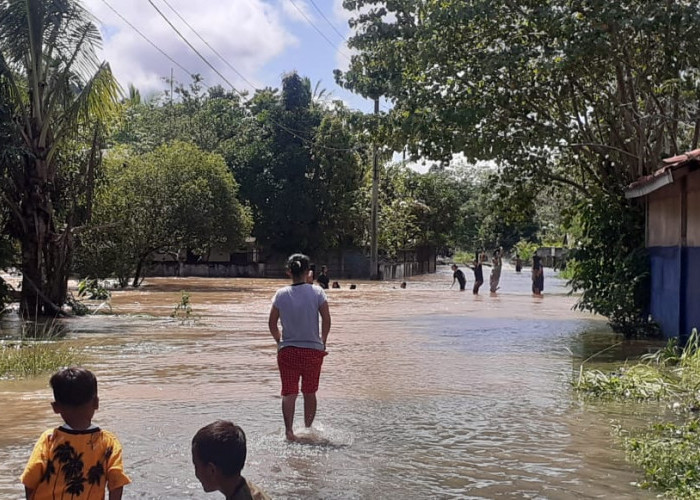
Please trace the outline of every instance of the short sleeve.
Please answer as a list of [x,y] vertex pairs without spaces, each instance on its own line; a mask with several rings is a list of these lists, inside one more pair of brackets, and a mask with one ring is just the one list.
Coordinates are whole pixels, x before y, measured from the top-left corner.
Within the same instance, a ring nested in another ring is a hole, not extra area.
[[35,446],[24,470],[19,480],[28,488],[35,490],[38,486],[44,476],[49,448],[48,443],[54,430],[46,430],[40,437]]
[[318,307],[320,308],[323,304],[327,302],[327,296],[324,290],[320,287],[314,287],[317,288],[317,293]]
[[129,477],[124,473],[122,457],[122,446],[116,437],[110,433],[105,432],[110,447],[112,448],[112,452],[107,460],[106,466],[107,486],[109,491],[119,488],[130,483],[131,481]]
[[271,301],[272,305],[279,308],[278,305],[278,299],[280,292],[280,290],[277,290],[273,297]]

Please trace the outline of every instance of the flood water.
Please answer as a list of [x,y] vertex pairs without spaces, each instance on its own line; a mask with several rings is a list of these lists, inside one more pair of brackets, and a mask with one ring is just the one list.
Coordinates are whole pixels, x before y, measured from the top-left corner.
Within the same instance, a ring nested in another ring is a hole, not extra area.
[[[486,283],[479,296],[449,288],[452,271],[441,266],[436,274],[412,278],[404,290],[393,282],[355,282],[359,287],[327,291],[333,320],[318,396],[319,406],[313,433],[322,445],[288,444],[284,439],[275,345],[266,328],[270,299],[283,280],[221,279],[149,279],[141,289],[113,293],[113,315],[96,315],[67,321],[70,332],[64,341],[85,347],[88,365],[98,376],[101,403],[94,422],[116,433],[124,447],[124,463],[133,483],[125,488],[125,499],[222,498],[202,491],[191,465],[190,440],[198,428],[217,419],[230,419],[242,426],[248,437],[248,459],[243,475],[265,489],[274,498],[312,499],[451,498],[654,498],[632,484],[641,477],[625,460],[611,433],[612,421],[648,418],[644,415],[630,415],[631,406],[581,402],[568,384],[583,359],[616,342],[601,319],[571,310],[575,301],[547,269],[543,299],[531,296],[529,270],[519,274],[504,266],[499,295],[490,297]],[[40,432],[59,423],[51,408],[47,375],[33,380],[0,381],[0,499],[24,498],[18,478]],[[188,290],[196,320],[183,325],[169,317],[183,290]],[[599,360],[611,360],[648,348],[635,342],[610,349]],[[304,426],[299,399],[295,424]]]

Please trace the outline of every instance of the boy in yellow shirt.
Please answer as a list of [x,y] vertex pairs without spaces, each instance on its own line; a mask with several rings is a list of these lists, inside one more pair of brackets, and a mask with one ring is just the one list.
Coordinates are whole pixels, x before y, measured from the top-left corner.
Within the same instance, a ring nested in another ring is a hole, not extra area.
[[53,411],[60,414],[65,423],[57,428],[45,431],[39,439],[20,479],[25,486],[27,500],[51,500],[70,497],[75,500],[101,500],[105,498],[105,486],[109,491],[109,500],[121,500],[123,486],[130,483],[130,479],[124,474],[122,460],[122,447],[115,435],[92,424],[92,419],[99,406],[96,377],[88,370],[76,367],[62,368],[50,378],[50,383],[54,394]]

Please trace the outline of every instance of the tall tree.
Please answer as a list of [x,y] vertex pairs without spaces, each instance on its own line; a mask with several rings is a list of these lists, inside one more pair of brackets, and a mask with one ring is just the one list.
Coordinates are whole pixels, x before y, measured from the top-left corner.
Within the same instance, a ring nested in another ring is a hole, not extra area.
[[176,142],[164,145],[149,153],[136,154],[123,147],[112,150],[106,158],[105,179],[97,190],[92,228],[81,235],[78,270],[82,275],[102,278],[116,275],[123,287],[131,277],[134,287],[139,284],[145,266],[154,252],[166,252],[175,254],[188,249],[202,256],[214,248],[231,251],[236,250],[250,233],[251,223],[249,214],[237,199],[238,185],[220,155],[202,151],[192,144]]
[[[688,1],[606,0],[424,0],[344,0],[344,6],[356,14],[350,23],[357,31],[348,44],[357,51],[347,72],[335,74],[339,83],[365,95],[365,77],[380,69],[379,83],[394,105],[386,127],[385,141],[402,149],[407,143],[410,154],[444,160],[459,152],[469,160],[496,160],[510,171],[508,177],[535,187],[534,194],[542,198],[539,186],[557,185],[575,189],[577,199],[594,198],[602,216],[622,212],[636,221],[605,236],[617,240],[613,246],[595,243],[587,237],[601,237],[601,232],[591,232],[591,224],[581,224],[589,233],[580,235],[589,250],[576,254],[592,264],[607,257],[599,254],[615,248],[614,260],[622,262],[628,254],[641,255],[630,244],[642,245],[640,213],[621,195],[628,183],[655,170],[662,158],[697,147],[700,140],[700,37],[692,36],[700,22],[700,3]],[[585,288],[582,304],[593,310],[609,310],[610,297],[604,294],[617,286],[641,287],[645,281],[637,274],[645,268],[635,263],[619,273],[607,267],[582,265],[573,272],[598,269],[597,276],[578,276],[573,282],[575,288],[597,281],[609,286]],[[633,314],[621,314],[622,322],[635,315],[644,317],[641,302]],[[627,296],[641,297],[641,290],[630,290]],[[594,213],[583,212],[594,220]]]
[[94,129],[96,122],[106,122],[113,110],[120,91],[107,64],[97,62],[95,51],[100,42],[100,33],[87,11],[75,0],[1,0],[0,5],[0,84],[3,93],[10,101],[17,135],[21,137],[23,149],[19,161],[4,165],[10,182],[2,186],[3,200],[11,208],[13,230],[21,244],[23,278],[21,308],[25,314],[57,314],[66,298],[68,274],[71,266],[74,230],[79,223],[80,201],[74,195],[87,193],[98,146],[96,139],[89,146],[90,153],[83,156],[77,164],[66,157],[65,150],[81,131]]

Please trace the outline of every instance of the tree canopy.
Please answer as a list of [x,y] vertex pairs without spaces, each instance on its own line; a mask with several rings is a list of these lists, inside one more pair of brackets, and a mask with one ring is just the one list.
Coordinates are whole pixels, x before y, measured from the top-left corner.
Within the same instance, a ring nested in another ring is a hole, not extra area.
[[202,255],[213,248],[232,251],[240,247],[249,234],[252,222],[247,211],[237,199],[238,186],[220,155],[201,151],[196,146],[179,142],[164,145],[149,153],[135,154],[127,149],[115,149],[106,158],[105,180],[97,190],[93,216],[93,228],[81,240],[81,274],[99,278],[116,275],[123,285],[132,276],[134,285],[138,284],[145,262],[155,252],[169,252],[174,254],[187,249]]

